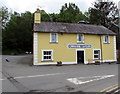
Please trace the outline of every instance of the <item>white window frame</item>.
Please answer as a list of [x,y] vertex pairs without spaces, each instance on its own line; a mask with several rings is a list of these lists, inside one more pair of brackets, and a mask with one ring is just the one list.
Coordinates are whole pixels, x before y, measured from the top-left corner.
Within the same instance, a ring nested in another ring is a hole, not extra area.
[[[93,49],[93,60],[101,60],[101,49]],[[94,54],[94,51],[99,51],[99,57],[100,58],[95,58],[94,55],[98,55],[98,54]]]
[[[104,43],[106,44],[110,43],[110,36],[108,35],[104,35]],[[107,36],[108,38],[108,40],[106,42],[105,39]]]
[[[53,61],[53,50],[42,50],[42,61]],[[51,51],[51,55],[44,55],[44,51]],[[44,59],[44,56],[51,56],[51,59]]]
[[[77,43],[84,43],[84,34],[77,34]],[[82,41],[79,41],[79,35],[82,35],[82,39],[83,37]]]
[[[50,43],[54,43],[58,43],[58,33],[50,33]],[[56,34],[56,41],[54,42],[52,40],[52,34]]]

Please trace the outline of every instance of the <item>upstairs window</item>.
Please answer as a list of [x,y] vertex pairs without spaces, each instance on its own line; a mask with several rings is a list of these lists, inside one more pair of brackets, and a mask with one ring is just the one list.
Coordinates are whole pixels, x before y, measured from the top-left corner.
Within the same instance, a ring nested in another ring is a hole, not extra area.
[[77,43],[84,43],[84,35],[82,34],[77,34]]
[[94,60],[100,60],[100,50],[94,50]]
[[56,33],[50,33],[50,42],[53,43],[57,43],[58,41],[58,34]]
[[43,50],[42,53],[42,61],[52,61],[52,57],[53,51],[51,50]]
[[106,35],[104,37],[104,43],[110,43],[109,37],[110,36]]

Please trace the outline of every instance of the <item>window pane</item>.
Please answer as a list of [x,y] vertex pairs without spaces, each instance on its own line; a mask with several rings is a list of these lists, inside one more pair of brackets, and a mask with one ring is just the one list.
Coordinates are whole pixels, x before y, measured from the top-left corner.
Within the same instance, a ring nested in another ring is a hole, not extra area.
[[98,51],[94,51],[94,54],[98,54],[100,52]]
[[94,58],[96,59],[100,59],[100,50],[95,50],[94,53]]
[[51,59],[51,56],[48,56],[48,59]]
[[99,56],[98,55],[94,55],[94,58],[99,58]]
[[78,41],[82,41],[81,42],[83,41],[83,36],[84,35],[80,34],[78,36]]
[[105,36],[105,42],[108,43],[109,39],[108,41],[108,36]]
[[56,42],[56,34],[52,33],[51,37],[52,41],[51,39],[52,42]]
[[47,56],[44,56],[44,59],[47,59]]
[[44,53],[45,56],[47,54],[45,50]]
[[49,50],[48,55],[51,55],[51,51],[50,52]]
[[81,35],[79,35],[79,41],[81,41]]

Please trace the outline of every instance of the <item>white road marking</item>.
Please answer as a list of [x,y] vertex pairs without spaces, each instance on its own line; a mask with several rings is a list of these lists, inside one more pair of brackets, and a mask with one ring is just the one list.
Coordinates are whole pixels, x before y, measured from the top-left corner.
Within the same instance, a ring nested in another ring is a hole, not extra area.
[[[26,76],[14,77],[14,79],[15,79],[28,78],[39,77],[48,76],[52,76],[56,75],[67,74],[65,73],[56,73],[52,74],[48,74],[38,75]],[[8,80],[6,79],[0,79],[1,80]]]
[[1,80],[7,80],[5,79],[0,79]]
[[[79,84],[83,84],[95,81],[104,79],[109,78],[114,76],[116,75],[104,75],[102,76],[98,76],[86,77],[82,77],[72,78],[68,78],[67,80],[77,85]],[[86,81],[82,81],[84,78],[84,80],[88,78],[92,78],[91,79]]]

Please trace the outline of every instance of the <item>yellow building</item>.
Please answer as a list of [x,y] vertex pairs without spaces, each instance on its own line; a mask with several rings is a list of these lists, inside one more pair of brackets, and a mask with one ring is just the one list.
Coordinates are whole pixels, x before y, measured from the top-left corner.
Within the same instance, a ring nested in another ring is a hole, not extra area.
[[34,24],[33,43],[33,65],[42,65],[57,64],[57,62],[61,61],[63,65],[64,64],[75,64],[84,63],[82,64],[94,63],[94,61],[107,62],[112,62],[116,61],[116,38],[115,33],[114,33],[110,30],[102,26],[93,25],[87,24],[73,24],[69,23],[51,22],[41,22],[41,16],[39,10],[37,10],[34,15]]

